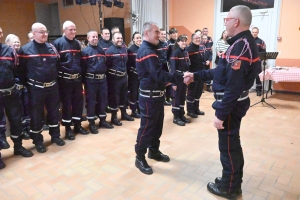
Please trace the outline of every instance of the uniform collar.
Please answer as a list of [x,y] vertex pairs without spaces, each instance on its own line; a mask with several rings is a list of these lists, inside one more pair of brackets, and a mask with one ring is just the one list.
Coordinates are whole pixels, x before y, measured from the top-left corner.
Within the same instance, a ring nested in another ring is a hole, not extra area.
[[146,45],[151,47],[152,48],[157,49],[158,47],[158,46],[151,43],[145,40],[142,42],[146,44]]
[[237,40],[241,38],[241,37],[245,35],[246,36],[250,36],[251,35],[253,37],[250,31],[251,30],[245,30],[247,31],[243,31],[237,34],[231,38],[227,40],[228,44],[231,45]]
[[69,42],[71,42],[75,40],[75,38],[72,40],[68,39],[64,34],[64,38]]

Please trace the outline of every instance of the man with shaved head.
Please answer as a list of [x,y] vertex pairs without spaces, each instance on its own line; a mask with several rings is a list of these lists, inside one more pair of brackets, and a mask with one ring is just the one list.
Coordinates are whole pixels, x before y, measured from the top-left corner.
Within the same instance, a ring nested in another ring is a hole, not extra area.
[[19,52],[20,63],[19,72],[18,74],[21,82],[28,87],[30,115],[31,121],[30,136],[32,139],[38,152],[43,153],[47,150],[43,143],[44,139],[41,133],[43,130],[44,107],[46,107],[47,113],[47,121],[49,125],[49,133],[51,137],[51,142],[57,144],[58,146],[62,146],[66,143],[60,138],[59,119],[59,102],[57,78],[57,67],[59,56],[55,47],[47,42],[48,37],[48,33],[46,26],[40,23],[35,23],[32,25],[33,41],[26,44],[27,45],[22,46]]
[[[58,69],[59,77],[59,87],[60,97],[62,104],[62,125],[65,126],[66,135],[66,139],[71,140],[75,139],[74,133],[79,133],[85,135],[89,133],[81,126],[81,118],[83,111],[83,99],[82,76],[82,70],[80,64],[81,50],[81,46],[79,41],[75,39],[76,33],[76,27],[74,23],[70,21],[65,21],[63,25],[63,31],[64,35],[54,41],[54,45],[58,51],[60,55],[59,70]],[[73,133],[71,129],[72,120],[74,123],[74,128]]]
[[[239,5],[234,7],[229,11],[228,15],[224,20],[228,36],[232,38],[227,41],[231,45],[224,56],[220,58],[218,66],[215,71],[213,83],[213,89],[216,101],[212,105],[215,110],[214,126],[218,130],[219,142],[220,158],[223,168],[221,177],[217,177],[214,182],[208,183],[207,187],[210,192],[216,195],[231,199],[237,198],[242,192],[241,187],[243,175],[243,170],[244,162],[242,149],[240,139],[240,127],[242,118],[245,116],[250,104],[250,100],[248,96],[248,92],[252,85],[259,70],[257,45],[249,29],[252,19],[251,11],[248,7]],[[197,79],[197,75],[195,75],[194,79]]]

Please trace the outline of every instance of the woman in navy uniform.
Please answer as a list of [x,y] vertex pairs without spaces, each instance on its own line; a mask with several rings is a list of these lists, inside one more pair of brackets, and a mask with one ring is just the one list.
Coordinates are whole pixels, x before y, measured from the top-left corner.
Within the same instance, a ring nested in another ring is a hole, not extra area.
[[183,74],[188,71],[188,70],[190,63],[188,53],[185,49],[187,45],[187,36],[185,35],[180,35],[177,39],[172,53],[170,59],[170,72],[174,74],[176,78],[176,82],[172,84],[172,94],[173,98],[172,105],[172,112],[174,116],[173,120],[173,124],[174,123],[180,126],[184,126],[185,124],[190,122],[190,120],[186,119],[184,115],[185,114],[184,107],[186,97],[187,85],[183,83]]
[[131,110],[132,111],[131,116],[135,118],[140,118],[140,115],[137,110],[138,108],[138,91],[139,85],[138,74],[136,70],[136,55],[140,45],[141,45],[142,40],[141,35],[139,32],[135,32],[132,37],[133,44],[127,51],[128,55],[127,68],[128,74],[128,78],[129,102],[129,106]]

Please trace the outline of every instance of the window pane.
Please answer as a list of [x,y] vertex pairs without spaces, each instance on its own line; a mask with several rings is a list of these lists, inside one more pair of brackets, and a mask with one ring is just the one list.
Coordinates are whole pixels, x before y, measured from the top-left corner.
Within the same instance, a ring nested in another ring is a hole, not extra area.
[[260,9],[274,8],[274,0],[222,0],[221,11],[222,12],[229,12],[229,10],[233,7],[237,5],[243,5],[248,6],[251,10]]
[[68,6],[73,5],[73,0],[63,0],[63,4],[64,6]]

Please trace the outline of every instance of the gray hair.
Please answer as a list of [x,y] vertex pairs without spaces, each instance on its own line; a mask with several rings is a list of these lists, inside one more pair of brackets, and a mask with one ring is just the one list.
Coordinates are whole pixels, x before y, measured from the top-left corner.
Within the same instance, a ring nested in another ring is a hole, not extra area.
[[91,30],[87,32],[87,37],[91,36],[90,35],[90,33],[95,32],[98,34],[98,32],[94,30]]
[[142,33],[144,37],[144,33],[147,31],[151,31],[152,25],[156,25],[158,28],[158,24],[156,22],[148,21],[150,22],[145,22],[143,26],[143,32]]
[[63,30],[67,29],[70,25],[76,25],[71,21],[68,20],[64,22],[63,25]]
[[249,8],[249,7],[241,5],[237,5],[239,6],[234,6],[234,7],[230,9],[232,11],[234,16],[238,18],[240,21],[241,25],[245,26],[249,26],[249,28],[252,22],[252,14],[250,9]]

